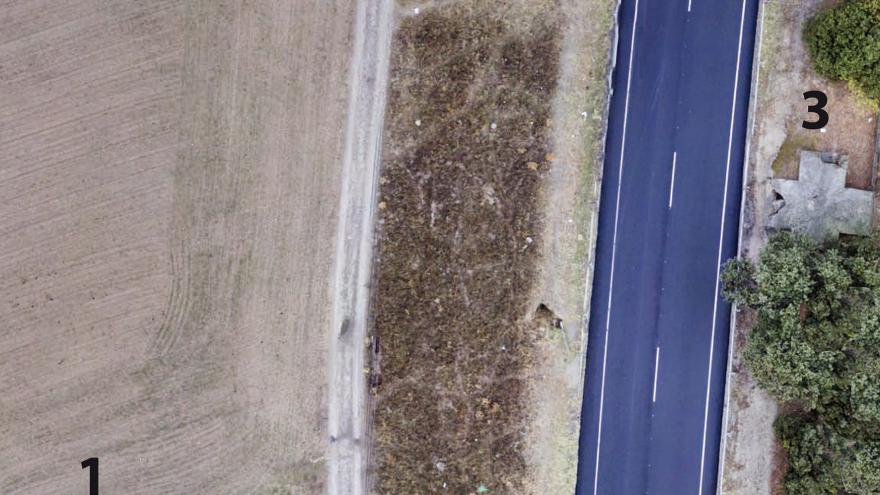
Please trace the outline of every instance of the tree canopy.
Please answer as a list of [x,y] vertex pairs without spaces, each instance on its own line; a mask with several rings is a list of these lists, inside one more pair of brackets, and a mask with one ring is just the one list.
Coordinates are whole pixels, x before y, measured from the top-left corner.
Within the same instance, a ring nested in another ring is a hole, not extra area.
[[843,494],[880,494],[880,250],[877,237],[844,240],[818,244],[801,235],[783,232],[772,236],[756,264],[742,258],[726,263],[722,276],[723,293],[728,299],[758,312],[743,352],[743,358],[757,383],[792,412],[779,418],[776,424],[777,436],[788,455],[789,469],[785,481],[785,492],[790,495]]
[[823,10],[807,22],[804,32],[804,36],[815,70],[825,77],[847,81],[853,87],[868,97],[875,100],[880,96],[880,0],[847,0],[842,4]]

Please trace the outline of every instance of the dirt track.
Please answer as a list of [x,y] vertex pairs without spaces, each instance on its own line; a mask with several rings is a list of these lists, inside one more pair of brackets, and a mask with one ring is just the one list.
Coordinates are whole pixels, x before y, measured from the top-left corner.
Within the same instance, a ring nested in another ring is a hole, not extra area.
[[108,493],[312,493],[322,491],[326,437],[327,340],[336,222],[348,89],[353,0],[143,2],[76,0],[65,2],[0,2],[0,213],[0,456],[0,492],[7,494],[66,493],[88,484],[78,462],[93,455],[101,459],[101,488]]

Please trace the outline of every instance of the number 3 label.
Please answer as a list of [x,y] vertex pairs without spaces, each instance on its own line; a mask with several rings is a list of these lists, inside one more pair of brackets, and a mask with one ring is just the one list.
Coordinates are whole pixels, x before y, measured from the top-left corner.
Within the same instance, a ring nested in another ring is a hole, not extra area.
[[821,129],[827,125],[829,121],[829,115],[824,109],[825,106],[828,100],[827,95],[821,91],[815,90],[808,91],[803,94],[805,100],[815,99],[817,104],[808,106],[808,111],[817,115],[818,119],[812,122],[804,121],[803,120],[802,127],[806,129]]

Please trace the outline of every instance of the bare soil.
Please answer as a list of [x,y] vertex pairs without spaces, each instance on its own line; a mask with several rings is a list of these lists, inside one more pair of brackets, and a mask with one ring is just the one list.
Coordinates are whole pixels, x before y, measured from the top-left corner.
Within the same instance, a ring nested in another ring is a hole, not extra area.
[[[757,257],[767,238],[766,221],[773,198],[768,180],[773,177],[797,178],[800,150],[828,151],[850,155],[846,186],[871,190],[876,118],[876,111],[857,99],[843,83],[828,81],[814,74],[802,38],[803,23],[822,7],[836,2],[825,0],[812,0],[796,2],[774,0],[762,2],[760,51],[755,56],[757,77],[754,81],[751,119],[750,146],[747,166],[748,174],[743,208],[741,254],[753,258]],[[785,456],[775,441],[772,424],[778,413],[777,404],[754,383],[742,361],[740,351],[745,344],[754,316],[748,311],[740,311],[737,315],[730,384],[723,485],[723,493],[744,495],[778,493],[778,484],[785,472]],[[801,122],[816,119],[806,111],[809,103],[803,99],[803,92],[819,89],[827,94],[830,120],[824,132],[802,129]]]
[[563,18],[559,76],[552,104],[552,167],[541,183],[542,219],[542,245],[535,283],[528,307],[548,306],[559,323],[558,327],[545,323],[539,323],[539,338],[535,356],[536,362],[529,380],[530,389],[527,404],[530,410],[526,441],[526,459],[531,478],[528,493],[572,493],[575,487],[590,298],[592,282],[600,182],[602,177],[609,84],[611,45],[614,39],[616,1],[610,0],[564,0],[561,4]]
[[87,474],[78,463],[89,456],[100,457],[102,493],[234,493],[299,494],[323,492],[325,480],[327,355],[332,269],[339,192],[354,10],[352,0],[248,1],[74,0],[63,2],[0,1],[0,274],[0,482],[3,494],[68,493],[87,486]]
[[[760,83],[764,93],[759,105],[759,112],[765,112],[770,120],[760,119],[756,121],[757,131],[764,134],[763,138],[755,141],[761,148],[760,153],[770,153],[775,147],[772,170],[775,177],[797,178],[800,148],[846,154],[850,157],[846,186],[871,190],[876,108],[872,108],[850,92],[845,83],[828,81],[812,72],[808,53],[802,39],[803,24],[820,8],[836,2],[825,0],[813,0],[795,4],[784,2],[768,2],[765,18],[766,25],[765,46],[773,46],[779,51],[766,54],[762,61],[762,79]],[[816,116],[807,112],[807,106],[815,100],[804,101],[803,93],[810,90],[821,90],[828,95],[827,111],[830,117],[828,125],[821,131],[804,129],[801,122],[815,120]]]
[[605,115],[608,50],[611,36],[611,2],[480,0],[465,2],[398,2],[399,24],[394,37],[379,200],[379,240],[373,308],[374,329],[381,351],[371,375],[377,470],[375,490],[380,493],[475,493],[484,486],[491,493],[562,493],[573,490],[583,360],[586,268],[593,244],[595,203]]

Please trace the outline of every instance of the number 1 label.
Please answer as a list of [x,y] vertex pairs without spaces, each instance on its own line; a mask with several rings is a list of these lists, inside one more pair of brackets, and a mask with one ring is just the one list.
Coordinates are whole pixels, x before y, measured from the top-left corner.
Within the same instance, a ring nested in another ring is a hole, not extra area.
[[90,488],[89,495],[99,495],[99,484],[98,480],[99,472],[99,461],[97,457],[92,457],[81,462],[82,470],[89,466],[89,480],[90,478],[89,486]]

